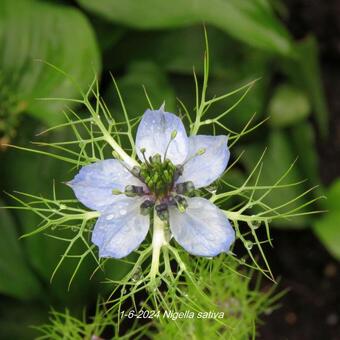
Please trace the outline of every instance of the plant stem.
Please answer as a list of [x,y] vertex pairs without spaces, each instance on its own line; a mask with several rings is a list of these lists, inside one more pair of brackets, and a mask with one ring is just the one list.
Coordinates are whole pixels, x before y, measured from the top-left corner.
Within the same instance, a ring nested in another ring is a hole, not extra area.
[[138,163],[130,157],[114,139],[109,133],[106,129],[103,124],[100,120],[99,118],[95,118],[95,121],[97,125],[100,129],[103,134],[103,136],[108,144],[110,145],[119,156],[122,160],[130,166],[138,165]]
[[152,246],[152,260],[151,264],[150,275],[151,283],[155,283],[156,276],[159,272],[159,265],[160,251],[163,245],[167,244],[165,237],[164,226],[165,228],[165,222],[160,219],[156,213],[155,212],[154,217],[153,233]]
[[111,135],[102,122],[97,112],[96,112],[88,101],[84,101],[84,103],[91,114],[94,121],[102,133],[105,140],[113,149],[119,156],[122,160],[130,166],[138,165],[138,162],[128,155],[123,149],[115,140]]

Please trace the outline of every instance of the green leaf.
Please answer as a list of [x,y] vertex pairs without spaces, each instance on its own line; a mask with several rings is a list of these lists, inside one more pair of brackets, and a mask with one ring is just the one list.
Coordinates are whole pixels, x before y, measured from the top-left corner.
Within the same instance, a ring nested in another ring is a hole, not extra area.
[[1,100],[0,109],[8,116],[19,111],[29,113],[48,124],[56,124],[64,119],[60,111],[65,105],[67,101],[46,101],[36,100],[36,98],[57,97],[75,98],[80,96],[78,90],[68,78],[43,62],[47,62],[61,69],[74,78],[82,89],[87,89],[88,85],[93,78],[95,72],[99,72],[100,66],[99,55],[95,38],[90,25],[81,12],[74,8],[33,0],[19,0],[14,2],[10,0],[1,0],[0,5],[0,43],[2,47],[0,53],[0,79],[1,85],[0,96]]
[[[203,54],[205,49],[204,32],[202,25],[187,27],[164,31],[130,31],[112,50],[110,54],[114,54],[116,58],[108,58],[107,63],[110,69],[119,69],[130,63],[144,61],[146,62],[151,60],[162,68],[172,73],[183,74],[192,76],[194,66],[197,75],[203,75]],[[224,75],[229,73],[228,64],[228,60],[234,58],[235,53],[231,54],[230,49],[239,49],[240,44],[227,36],[220,30],[211,26],[207,27],[209,41],[210,59],[210,75],[219,76]]]
[[340,179],[337,179],[331,186],[328,191],[326,197],[327,195],[327,203],[326,205],[328,209],[332,212],[339,210],[339,206],[340,190]]
[[87,9],[96,13],[110,20],[139,29],[162,29],[180,27],[204,22],[220,28],[235,38],[244,42],[250,45],[287,56],[294,56],[294,51],[290,36],[286,30],[279,22],[266,2],[262,0],[249,0],[245,1],[233,0],[226,1],[222,0],[214,0],[210,1],[200,0],[180,0],[168,1],[146,0],[142,2],[138,1],[130,0],[121,1],[117,0],[108,0],[94,1],[78,0],[79,4]]
[[[172,111],[176,111],[176,102],[173,90],[169,83],[165,73],[156,65],[150,62],[135,62],[130,65],[126,74],[117,81],[119,89],[123,97],[126,108],[128,113],[131,118],[140,117],[150,106],[147,100],[143,87],[144,86],[146,90],[154,109],[158,109],[164,101],[166,110]],[[124,117],[116,92],[112,83],[105,96],[105,100],[109,108],[113,110],[115,117],[123,121]]]
[[[128,28],[117,25],[114,25],[101,17],[91,16],[89,19],[94,31],[97,38],[98,45],[103,55],[107,50],[108,50],[117,44],[128,32]],[[103,67],[106,67],[109,62],[116,59],[116,55],[114,59],[110,53],[107,60],[103,60]]]
[[48,322],[48,317],[49,307],[45,304],[38,304],[31,302],[22,302],[10,300],[2,302],[0,308],[0,319],[1,339],[13,339],[28,340],[37,339],[39,334],[32,326],[40,325],[44,323]]
[[[294,125],[289,129],[290,139],[299,158],[297,163],[300,168],[303,175],[313,185],[321,185],[318,169],[318,157],[316,145],[315,134],[312,124],[307,121],[303,121]],[[323,196],[322,187],[315,189],[315,193],[319,196]]]
[[[280,185],[296,183],[304,179],[301,175],[300,170],[296,164],[291,169],[288,174],[287,171],[296,160],[296,155],[289,141],[289,137],[283,130],[275,130],[270,132],[266,140],[260,143],[247,145],[245,148],[245,153],[241,159],[249,174],[253,170],[255,165],[258,161],[260,156],[266,148],[268,148],[265,155],[261,175],[258,184],[267,186],[275,184],[280,177],[287,173],[287,175],[280,183]],[[263,201],[272,208],[280,206],[288,202],[292,202],[278,211],[287,212],[293,210],[303,205],[307,202],[308,196],[303,196],[296,200],[293,200],[301,195],[307,188],[303,183],[296,186],[290,186],[285,188],[273,189]],[[308,216],[301,216],[291,217],[287,219],[272,220],[275,226],[291,228],[299,228],[308,226],[309,220]],[[303,213],[309,210],[308,208],[293,212],[293,214]],[[263,191],[255,194],[255,197],[260,196]]]
[[285,127],[296,123],[304,119],[309,115],[311,110],[308,97],[305,94],[305,93],[298,88],[288,84],[284,84],[277,87],[273,96],[270,101],[269,105],[269,109],[270,121],[271,125],[277,127]]
[[[143,72],[143,62],[146,68],[151,61],[158,65],[160,75],[164,69],[170,73],[171,81],[177,95],[185,104],[190,112],[194,106],[193,65],[196,73],[200,77],[203,73],[203,52],[205,48],[202,26],[195,26],[186,28],[175,29],[171,31],[153,32],[132,32],[111,51],[117,56],[110,61],[110,69],[121,69],[123,62],[134,65],[140,65],[141,71],[136,72],[144,77],[138,76],[138,80],[142,85],[157,74],[155,69],[148,72]],[[208,27],[210,58],[208,97],[218,96],[229,90],[233,90],[261,77],[246,97],[223,122],[229,128],[240,131],[256,112],[256,119],[260,119],[263,114],[269,87],[269,76],[270,58],[263,52],[242,44],[227,36],[219,30],[212,26]],[[211,112],[221,113],[234,104],[242,94],[213,105]],[[135,82],[136,88],[132,93],[141,95],[140,87],[130,70],[131,78],[130,83]],[[135,107],[139,110],[129,96],[125,96],[127,104]],[[146,98],[142,96],[139,101],[144,108]],[[152,89],[156,87],[148,85],[146,89]],[[168,99],[165,105],[169,110]],[[124,78],[119,81],[120,88],[122,82]],[[162,98],[162,93],[157,97]],[[161,90],[166,94],[165,89]],[[129,88],[125,89],[131,92]]]
[[[233,0],[226,1],[220,0],[212,2],[201,1],[206,5],[207,17],[207,21],[216,26],[224,30],[232,36],[252,46],[293,58],[295,53],[291,39],[289,34],[270,9],[268,9],[268,5],[264,6],[262,0],[249,0],[245,1]],[[202,19],[205,20],[205,15],[203,11]]]
[[[50,284],[51,276],[55,267],[64,253],[67,246],[66,242],[60,241],[47,236],[51,231],[47,229],[46,234],[39,234],[28,237],[20,241],[25,248],[27,256],[27,260],[43,280],[50,291],[49,302],[55,306],[59,305],[65,307],[66,303],[71,309],[83,307],[79,304],[91,296],[94,300],[96,291],[95,283],[89,280],[95,267],[93,261],[84,261],[69,291],[68,284],[77,263],[76,259],[66,259]],[[48,157],[17,150],[9,149],[4,155],[0,174],[4,181],[4,189],[11,194],[15,190],[25,192],[30,194],[52,198],[53,186],[53,181],[55,181],[57,197],[62,199],[73,198],[72,192],[63,182],[71,179],[72,175],[69,165]],[[34,230],[41,222],[41,218],[30,211],[14,211],[20,227],[20,236]],[[16,139],[16,144],[23,146],[32,147],[32,145],[25,145],[25,142],[37,127],[26,119],[24,126],[21,130],[20,138]],[[47,142],[70,139],[70,134],[67,129],[61,133],[50,134],[48,138],[38,138]],[[81,254],[84,248],[77,243],[73,254]],[[59,236],[67,237],[60,232]],[[76,288],[81,284],[81,289]]]
[[[39,283],[28,266],[28,262],[25,258],[25,256],[21,248],[22,242],[20,243],[16,230],[16,226],[12,217],[10,211],[0,208],[0,231],[1,235],[0,240],[0,292],[22,300],[30,300],[38,296],[41,288]],[[0,207],[6,205],[0,199]]]
[[318,57],[318,48],[316,40],[313,36],[310,36],[296,45],[297,57],[295,61],[287,60],[279,64],[287,74],[292,82],[293,82],[300,88],[305,90],[313,107],[313,112],[317,121],[320,132],[323,137],[326,137],[328,132],[328,120],[329,115],[322,83],[320,67]]
[[229,170],[223,175],[222,179],[227,183],[235,187],[241,187],[244,182],[245,182],[246,178],[246,177],[239,169],[235,168],[230,170]]
[[324,245],[333,256],[339,260],[340,260],[340,213],[339,209],[340,193],[340,179],[337,179],[330,188],[327,195],[327,200],[326,205],[329,211],[324,213],[322,217],[314,222],[314,231]]
[[[235,58],[228,57],[225,61],[225,68],[227,74],[212,78],[210,81],[207,92],[210,98],[220,95],[224,93],[241,87],[257,79],[258,80],[245,97],[232,111],[220,120],[222,124],[235,131],[241,131],[253,117],[252,123],[253,125],[263,117],[265,105],[267,99],[270,80],[268,74],[268,60],[262,55],[253,50],[245,49],[236,49]],[[210,111],[213,117],[214,114],[218,115],[224,112],[235,104],[242,96],[243,92],[236,96],[233,96],[213,105]],[[222,129],[219,133],[226,133]]]

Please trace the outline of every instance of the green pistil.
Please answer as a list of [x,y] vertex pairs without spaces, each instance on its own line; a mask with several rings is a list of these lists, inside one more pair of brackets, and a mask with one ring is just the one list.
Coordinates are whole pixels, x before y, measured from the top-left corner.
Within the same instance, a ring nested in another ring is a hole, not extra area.
[[174,176],[177,168],[168,158],[162,162],[161,155],[157,154],[149,158],[149,161],[142,164],[140,170],[140,175],[151,192],[152,192],[158,197],[162,197],[166,195],[171,189],[173,185],[174,180]]

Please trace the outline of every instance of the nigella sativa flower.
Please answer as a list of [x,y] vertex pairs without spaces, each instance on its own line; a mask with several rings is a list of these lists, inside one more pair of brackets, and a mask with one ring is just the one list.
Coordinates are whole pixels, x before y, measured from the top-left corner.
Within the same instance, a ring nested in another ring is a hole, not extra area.
[[185,250],[194,255],[211,257],[228,251],[235,238],[235,233],[230,223],[223,212],[207,199],[195,196],[197,189],[209,186],[224,172],[230,156],[226,136],[197,135],[188,137],[182,121],[174,114],[161,110],[147,110],[143,116],[138,128],[136,138],[136,151],[140,162],[139,166],[131,166],[118,159],[107,159],[82,167],[73,180],[68,183],[73,189],[78,200],[87,207],[100,213],[92,234],[92,242],[98,246],[100,257],[122,258],[138,248],[148,233],[151,213],[157,214],[160,219],[169,225],[172,236]]

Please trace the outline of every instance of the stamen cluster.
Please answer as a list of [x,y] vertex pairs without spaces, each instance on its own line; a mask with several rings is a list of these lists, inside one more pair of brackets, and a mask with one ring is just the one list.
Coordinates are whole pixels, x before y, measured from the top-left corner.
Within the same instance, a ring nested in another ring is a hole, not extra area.
[[[162,161],[162,157],[158,154],[156,154],[147,160],[144,156],[145,161],[140,167],[136,166],[130,171],[133,175],[141,180],[147,187],[145,190],[142,186],[127,185],[125,188],[124,194],[129,197],[140,196],[148,196],[148,199],[143,202],[140,207],[140,211],[142,215],[148,215],[154,209],[161,220],[168,221],[168,206],[176,206],[180,212],[184,212],[188,205],[184,195],[189,195],[193,193],[195,188],[191,181],[175,184],[178,179],[183,173],[183,165],[175,165],[168,159]],[[143,156],[145,152],[143,149]]]
[[140,176],[142,180],[147,186],[151,192],[155,195],[156,198],[162,198],[167,195],[173,186],[174,180],[174,176],[177,169],[175,165],[168,159],[165,159],[162,163],[161,155],[157,154],[141,165],[140,170]]

